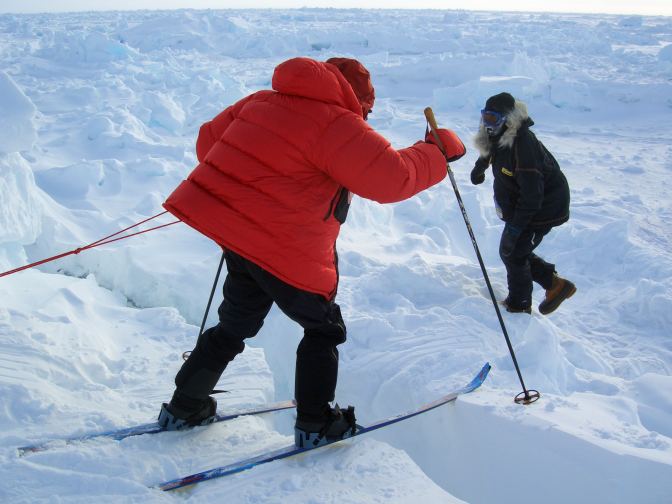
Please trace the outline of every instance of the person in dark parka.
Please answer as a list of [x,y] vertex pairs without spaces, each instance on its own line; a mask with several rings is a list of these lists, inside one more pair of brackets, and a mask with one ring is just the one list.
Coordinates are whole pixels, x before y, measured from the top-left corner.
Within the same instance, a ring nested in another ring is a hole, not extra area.
[[471,173],[471,182],[476,185],[484,182],[486,169],[491,166],[494,177],[494,198],[498,216],[506,223],[501,237],[499,254],[507,270],[508,295],[503,304],[509,312],[531,313],[533,280],[546,290],[545,298],[539,306],[539,310],[544,316],[554,311],[564,300],[575,294],[576,288],[572,282],[558,276],[554,265],[545,261],[533,252],[553,227],[561,225],[569,219],[570,196],[568,183],[556,160],[530,129],[534,123],[528,114],[526,105],[508,93],[504,92],[489,98],[481,112],[481,123],[474,141],[480,155]]

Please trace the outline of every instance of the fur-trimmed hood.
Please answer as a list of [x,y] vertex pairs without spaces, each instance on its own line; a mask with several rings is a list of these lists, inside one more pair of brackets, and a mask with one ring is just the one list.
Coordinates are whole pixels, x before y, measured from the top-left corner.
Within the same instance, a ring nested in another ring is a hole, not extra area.
[[[506,120],[505,129],[497,142],[497,147],[512,148],[516,135],[522,126],[532,126],[534,123],[528,114],[526,103],[515,99],[514,109],[507,115]],[[481,122],[478,133],[474,136],[474,144],[483,158],[489,157],[492,146],[491,140]]]

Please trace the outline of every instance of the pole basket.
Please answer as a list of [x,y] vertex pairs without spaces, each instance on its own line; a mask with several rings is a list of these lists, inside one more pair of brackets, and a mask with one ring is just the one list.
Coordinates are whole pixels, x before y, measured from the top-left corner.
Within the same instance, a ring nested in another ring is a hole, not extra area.
[[536,390],[525,390],[517,395],[514,399],[514,403],[526,405],[531,404],[537,401],[540,397],[540,393]]

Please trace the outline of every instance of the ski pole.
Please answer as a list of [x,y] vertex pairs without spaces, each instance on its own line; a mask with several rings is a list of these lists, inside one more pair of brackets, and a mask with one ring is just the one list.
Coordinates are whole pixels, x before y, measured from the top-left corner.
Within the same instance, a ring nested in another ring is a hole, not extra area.
[[[214,295],[225,257],[225,251],[223,251],[214,281],[213,285],[200,328],[198,338],[199,340],[203,332],[210,308]],[[192,351],[186,351],[182,353],[183,360],[186,361]]]
[[[200,328],[198,337],[197,342],[199,341],[204,329],[216,288],[225,258],[226,251],[224,249],[223,251],[214,281],[213,285],[206,308]],[[186,361],[189,357],[193,351],[185,351],[182,355],[183,360]],[[228,393],[228,390],[213,389],[210,393],[214,394],[221,393]]]
[[[528,390],[525,386],[519,366],[494,293],[472,228],[452,171],[447,161],[447,171],[453,188],[474,249],[488,289],[503,333],[520,382],[524,391],[515,396],[514,400],[516,403],[529,404],[534,402],[539,399],[540,393],[535,390]],[[440,150],[447,157],[445,148],[437,132],[438,126],[431,107],[424,108],[424,111],[428,124]]]

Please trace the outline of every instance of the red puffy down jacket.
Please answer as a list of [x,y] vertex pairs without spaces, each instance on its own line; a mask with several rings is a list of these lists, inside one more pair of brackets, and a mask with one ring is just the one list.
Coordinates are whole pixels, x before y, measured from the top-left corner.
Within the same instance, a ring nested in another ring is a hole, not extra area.
[[446,161],[436,146],[421,142],[411,147],[397,151],[364,121],[360,104],[350,84],[334,65],[296,57],[281,64],[275,70],[272,83],[273,91],[260,91],[240,100],[201,127],[196,147],[199,164],[168,198],[163,206],[172,214],[218,243],[257,264],[285,282],[298,288],[332,298],[338,284],[335,249],[340,223],[334,216],[335,201],[344,188],[359,196],[383,203],[401,201],[441,181],[446,175]]

